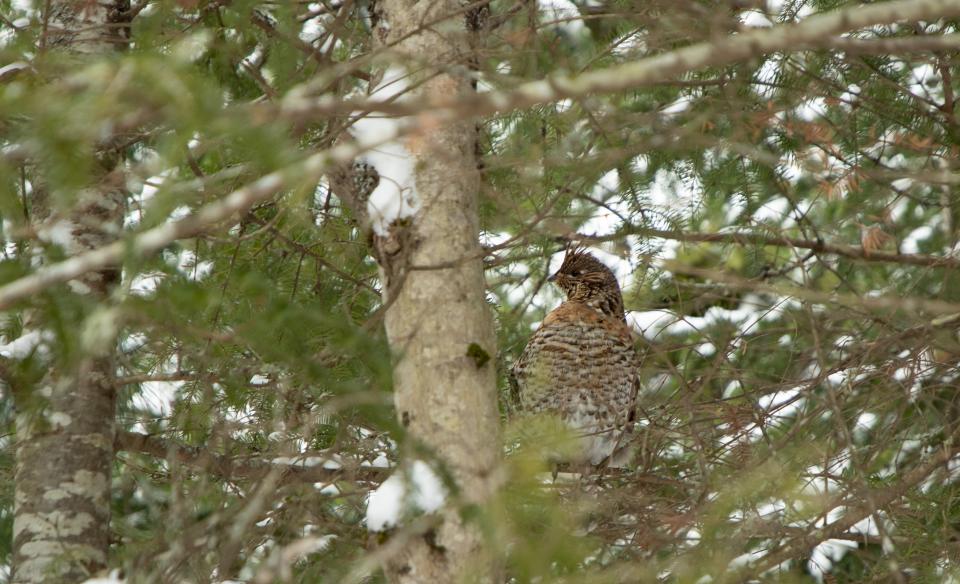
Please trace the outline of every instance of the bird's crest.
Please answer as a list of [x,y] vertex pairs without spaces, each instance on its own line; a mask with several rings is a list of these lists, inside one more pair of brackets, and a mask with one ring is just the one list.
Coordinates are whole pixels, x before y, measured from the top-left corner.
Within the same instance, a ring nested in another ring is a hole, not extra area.
[[603,263],[590,253],[587,247],[581,244],[573,244],[568,246],[562,263],[557,272],[558,274],[577,275],[590,272],[609,272],[609,270]]
[[556,283],[564,292],[569,300],[584,302],[605,315],[613,316],[624,322],[625,318],[622,297],[616,277],[610,269],[581,245],[570,245],[560,267],[548,280]]

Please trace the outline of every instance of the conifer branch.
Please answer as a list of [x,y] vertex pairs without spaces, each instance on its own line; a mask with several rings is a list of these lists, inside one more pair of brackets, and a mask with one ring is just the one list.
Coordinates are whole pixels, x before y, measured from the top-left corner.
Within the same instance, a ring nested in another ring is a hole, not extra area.
[[810,250],[819,254],[829,254],[867,262],[894,263],[927,267],[960,268],[960,259],[952,257],[938,256],[922,254],[911,254],[878,250],[868,250],[862,247],[842,244],[833,244],[820,240],[808,240],[796,238],[742,232],[716,233],[689,232],[632,227],[610,236],[596,237],[582,236],[581,241],[603,241],[622,238],[626,234],[684,242],[786,247],[791,247]]
[[923,46],[925,51],[958,46],[957,35],[945,35],[936,39],[884,39],[868,40],[846,39],[837,35],[867,27],[904,22],[928,21],[960,16],[960,3],[956,0],[895,0],[889,2],[855,6],[847,9],[813,15],[797,23],[785,24],[743,32],[714,41],[698,43],[675,50],[576,76],[558,75],[520,85],[511,90],[480,93],[470,98],[426,103],[387,102],[376,100],[340,100],[304,97],[289,100],[281,106],[282,115],[298,118],[346,114],[357,111],[378,112],[404,116],[421,114],[434,124],[468,115],[474,117],[507,112],[564,99],[576,99],[599,94],[608,94],[672,80],[684,74],[710,67],[718,67],[751,60],[771,53],[833,48],[853,51],[878,52],[884,47],[900,52],[912,44]]
[[659,262],[660,266],[668,272],[712,280],[732,289],[759,292],[794,298],[814,304],[833,304],[866,310],[887,311],[903,311],[909,314],[923,313],[930,315],[950,316],[960,313],[960,304],[941,300],[916,297],[904,297],[891,295],[875,296],[826,292],[793,285],[772,285],[754,279],[744,278],[722,270],[696,268],[677,261],[668,260]]
[[[846,533],[858,523],[869,517],[872,512],[866,507],[853,507],[850,501],[841,501],[834,508],[846,506],[848,510],[843,517],[824,527],[814,529],[801,536],[791,540],[771,552],[756,563],[738,572],[736,577],[746,580],[751,575],[759,574],[806,553],[820,543]],[[911,490],[958,454],[960,449],[944,447],[931,456],[919,466],[907,472],[903,479],[895,485],[885,489],[878,489],[873,495],[877,505],[881,507],[887,507],[903,497]],[[864,496],[857,496],[856,501],[864,501]]]
[[299,181],[315,181],[334,164],[350,162],[366,148],[358,145],[344,144],[312,155],[297,164],[272,172],[179,220],[162,224],[132,237],[126,241],[121,240],[100,248],[74,256],[64,261],[41,268],[31,274],[0,287],[0,310],[9,308],[13,303],[41,292],[50,286],[66,282],[89,272],[120,263],[125,259],[146,257],[178,240],[197,236],[210,228],[245,212],[258,203],[268,199]]

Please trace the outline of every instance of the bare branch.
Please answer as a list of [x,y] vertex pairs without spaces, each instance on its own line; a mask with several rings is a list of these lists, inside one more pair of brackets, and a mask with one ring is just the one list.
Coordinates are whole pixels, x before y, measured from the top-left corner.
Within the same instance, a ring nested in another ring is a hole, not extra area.
[[906,37],[902,38],[856,39],[838,36],[810,48],[825,48],[837,50],[852,54],[894,54],[956,50],[960,45],[960,34],[955,33],[939,36]]
[[189,372],[178,372],[174,373],[152,373],[132,375],[118,378],[114,381],[118,386],[129,385],[148,382],[164,382],[187,381],[196,379],[199,376],[195,373]]

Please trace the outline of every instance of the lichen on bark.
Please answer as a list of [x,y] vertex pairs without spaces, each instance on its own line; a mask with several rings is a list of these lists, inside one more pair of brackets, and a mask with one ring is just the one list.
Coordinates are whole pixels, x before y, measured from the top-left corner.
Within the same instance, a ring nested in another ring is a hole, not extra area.
[[[113,459],[115,400],[114,330],[100,337],[95,351],[81,351],[74,357],[52,360],[46,374],[33,387],[17,387],[13,393],[17,407],[12,568],[11,582],[17,584],[80,582],[107,567],[110,538],[110,481]],[[109,149],[96,153],[98,169],[89,187],[69,198],[72,204],[57,206],[42,175],[31,177],[34,189],[29,202],[36,231],[69,255],[100,248],[115,241],[122,228],[125,193],[116,171],[120,156]],[[88,2],[61,0],[45,4],[47,27],[40,40],[40,51],[64,51],[80,61],[124,47],[129,32],[124,20],[130,9],[128,0]],[[92,313],[107,302],[119,278],[119,270],[111,268],[90,273],[77,280],[73,290],[83,296]],[[42,311],[27,312],[28,329],[45,330]]]

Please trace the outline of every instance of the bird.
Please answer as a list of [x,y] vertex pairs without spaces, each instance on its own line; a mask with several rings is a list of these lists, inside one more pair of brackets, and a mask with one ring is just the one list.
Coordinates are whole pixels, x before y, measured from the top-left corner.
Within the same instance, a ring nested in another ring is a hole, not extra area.
[[634,421],[640,383],[639,378],[640,356],[633,344],[631,331],[626,321],[620,285],[612,271],[583,247],[568,247],[559,270],[547,279],[561,289],[567,298],[546,316],[511,369],[510,381],[519,401],[519,409],[522,414],[550,414],[556,416],[578,435],[578,452],[570,462],[610,468],[624,467],[629,461],[628,432]]

